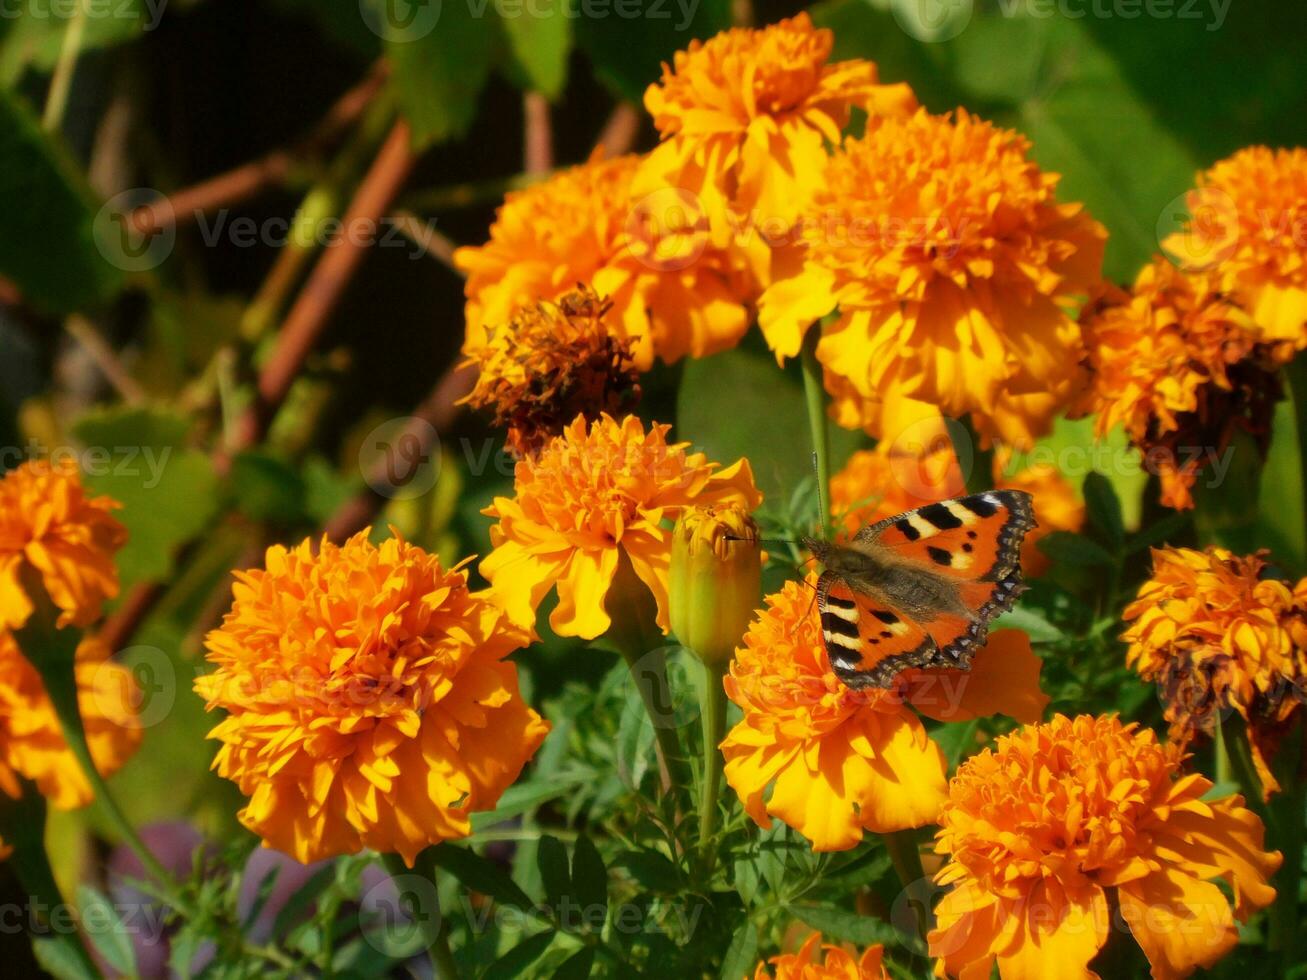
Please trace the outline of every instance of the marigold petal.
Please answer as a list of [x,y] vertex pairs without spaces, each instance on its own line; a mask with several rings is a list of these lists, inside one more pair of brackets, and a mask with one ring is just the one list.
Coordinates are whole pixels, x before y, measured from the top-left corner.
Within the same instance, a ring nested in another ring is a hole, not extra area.
[[1041,689],[1040,682],[1043,661],[1033,652],[1028,635],[1021,630],[1005,629],[991,634],[985,646],[978,651],[968,672],[953,670],[917,670],[904,672],[904,689],[912,706],[927,717],[946,722],[1003,714],[1027,724],[1039,721],[1050,699]]
[[1123,885],[1118,889],[1121,915],[1150,962],[1152,980],[1171,980],[1187,976],[1197,967],[1211,967],[1237,943],[1237,935],[1228,901],[1216,886],[1198,879],[1177,868],[1166,867],[1152,875]]

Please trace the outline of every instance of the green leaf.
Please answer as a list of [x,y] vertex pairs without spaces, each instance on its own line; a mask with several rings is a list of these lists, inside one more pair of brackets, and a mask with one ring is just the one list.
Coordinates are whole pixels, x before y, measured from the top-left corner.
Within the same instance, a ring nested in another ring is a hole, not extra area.
[[575,25],[576,44],[590,57],[597,76],[620,97],[637,105],[641,103],[645,89],[660,78],[662,63],[671,62],[676,51],[686,48],[693,38],[705,39],[731,26],[730,0],[623,0],[609,4],[603,0],[576,0],[581,14]]
[[135,961],[130,932],[115,907],[101,892],[86,884],[78,885],[77,894],[78,907],[83,933],[106,963],[120,974],[130,976],[135,972]]
[[1192,513],[1186,512],[1173,512],[1155,520],[1129,538],[1125,550],[1126,555],[1132,555],[1181,536],[1192,521]]
[[678,866],[664,854],[649,850],[629,850],[622,852],[613,859],[613,866],[624,868],[636,882],[649,891],[664,894],[677,894],[683,887],[683,877]]
[[556,933],[548,930],[530,937],[515,946],[488,967],[481,980],[513,980],[521,975],[544,954],[551,944]]
[[548,783],[528,781],[516,784],[508,789],[500,798],[498,805],[493,811],[478,812],[472,815],[473,832],[484,830],[533,811],[542,804],[571,793],[578,785],[578,778],[569,774],[551,777]]
[[[72,17],[54,15],[62,9],[60,5],[22,4],[7,9],[3,17],[12,21],[2,35],[4,44],[0,48],[0,85],[11,87],[20,80],[25,70],[48,73],[55,67]],[[166,0],[113,0],[108,4],[98,4],[84,20],[79,49],[85,53],[127,42],[156,27],[166,10]]]
[[596,954],[594,947],[586,947],[565,961],[553,974],[553,980],[587,980],[590,976]]
[[[385,17],[385,49],[393,71],[393,81],[402,111],[411,127],[414,146],[419,149],[464,135],[477,114],[479,97],[493,65],[500,38],[499,21],[490,6],[491,0],[453,0],[439,4],[433,0],[404,0],[409,12],[400,22]],[[426,14],[434,6],[440,23],[424,31]]]
[[267,451],[253,450],[238,454],[231,462],[230,487],[232,502],[239,511],[255,521],[282,526],[293,525],[303,519],[307,508],[307,492],[304,479],[290,464]]
[[995,623],[994,629],[1014,628],[1024,631],[1033,643],[1052,643],[1063,639],[1065,635],[1062,630],[1050,622],[1040,613],[1033,609],[1025,607],[1018,607],[1002,614]]
[[167,408],[156,406],[122,406],[109,408],[101,407],[93,409],[78,418],[71,427],[72,433],[84,446],[112,451],[116,447],[150,447],[156,449],[183,447],[191,426],[190,420],[180,413]]
[[99,980],[97,974],[76,953],[70,943],[57,937],[33,937],[32,948],[34,956],[41,968],[56,980]]
[[565,846],[554,836],[543,835],[538,842],[537,864],[545,890],[547,903],[553,908],[558,908],[564,898],[570,895],[571,887],[568,856]]
[[29,303],[48,314],[66,313],[101,302],[120,288],[124,276],[97,247],[95,224],[98,206],[75,166],[41,129],[35,115],[11,93],[0,91],[0,157],[5,163],[0,175],[0,213],[4,213],[5,233],[0,242],[0,274],[12,280]]
[[139,442],[120,452],[113,447],[106,463],[84,470],[84,481],[93,493],[108,495],[123,505],[114,515],[128,528],[128,541],[115,558],[123,585],[166,579],[172,572],[174,555],[181,545],[198,536],[208,527],[218,508],[218,481],[209,457],[197,451],[155,447]]
[[445,842],[426,851],[437,866],[448,872],[466,887],[494,899],[502,904],[516,907],[525,910],[531,908],[534,903],[500,866],[469,849]]
[[534,89],[553,101],[561,95],[566,85],[568,61],[572,43],[572,21],[574,16],[570,8],[572,2],[584,2],[584,0],[499,0],[496,6],[507,39],[510,56],[509,68],[512,74],[519,76],[523,87]]
[[1119,551],[1124,544],[1125,532],[1120,502],[1110,481],[1101,474],[1094,472],[1086,476],[1082,489],[1091,525],[1104,533],[1113,550]]
[[327,864],[314,873],[310,879],[296,890],[278,911],[274,923],[272,933],[273,937],[285,937],[299,925],[314,903],[335,881],[335,869],[331,864]]
[[1113,565],[1116,560],[1113,555],[1096,542],[1077,534],[1063,531],[1055,531],[1038,541],[1038,548],[1054,561],[1076,567],[1103,567]]
[[584,834],[577,838],[572,859],[572,881],[576,897],[588,919],[588,910],[592,908],[607,908],[607,871],[603,860],[591,839]]
[[739,980],[752,976],[757,962],[758,939],[756,926],[747,918],[735,931],[724,955],[719,980]]
[[888,923],[878,919],[826,905],[793,905],[788,908],[800,920],[823,933],[826,938],[854,943],[860,946],[878,943],[889,945],[900,941],[901,937],[898,931]]

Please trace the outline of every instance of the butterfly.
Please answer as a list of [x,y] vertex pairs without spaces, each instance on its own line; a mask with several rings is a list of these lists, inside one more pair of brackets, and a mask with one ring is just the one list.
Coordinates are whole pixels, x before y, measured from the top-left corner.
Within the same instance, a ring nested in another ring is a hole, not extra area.
[[824,642],[834,672],[848,688],[891,687],[898,672],[912,667],[969,669],[975,650],[985,642],[989,624],[1000,613],[1009,609],[1023,590],[1019,556],[1025,533],[1037,526],[1029,493],[1016,490],[995,490],[934,503],[863,527],[846,546],[808,537],[801,542],[825,568],[818,580],[816,597]]

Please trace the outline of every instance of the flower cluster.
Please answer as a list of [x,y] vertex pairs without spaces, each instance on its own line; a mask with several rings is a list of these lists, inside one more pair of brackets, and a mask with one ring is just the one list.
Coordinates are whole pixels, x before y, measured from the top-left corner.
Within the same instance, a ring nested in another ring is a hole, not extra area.
[[727,694],[745,714],[722,743],[728,780],[751,817],[764,828],[776,817],[809,839],[816,851],[842,850],[857,845],[865,830],[884,833],[933,823],[944,800],[946,770],[943,753],[927,734],[917,713],[950,722],[1002,712],[1024,721],[1036,721],[1048,699],[1039,690],[1040,663],[1023,632],[1002,630],[992,635],[968,672],[952,670],[903,671],[895,688],[850,689],[841,683],[830,666],[810,588],[793,581],[766,599],[766,607],[749,627],[726,680]]
[[1201,732],[1210,733],[1224,712],[1235,710],[1247,724],[1253,755],[1266,795],[1279,788],[1268,761],[1282,734],[1307,699],[1307,577],[1294,584],[1271,577],[1264,554],[1242,557],[1220,548],[1199,551],[1183,548],[1166,548],[1153,551],[1153,574],[1122,615],[1130,625],[1122,637],[1129,645],[1127,661],[1145,679],[1159,684],[1173,738],[1182,745]]
[[[936,908],[938,928],[930,934],[931,952],[951,977],[988,977],[996,960],[1004,980],[1055,973],[1061,977],[1094,977],[1088,966],[1113,929],[1127,928],[1148,957],[1156,980],[1185,976],[1196,967],[1212,965],[1238,942],[1234,919],[1243,920],[1275,897],[1266,879],[1280,866],[1280,854],[1264,852],[1262,824],[1237,795],[1209,799],[1210,780],[1181,772],[1182,750],[1113,717],[1059,717],[1005,737],[958,767],[941,814],[936,850],[949,859],[936,881],[952,887]],[[1224,879],[1235,895],[1234,911],[1214,879]],[[1119,909],[1119,921],[1111,921],[1109,891]]]
[[118,595],[118,578],[112,555],[126,542],[126,531],[111,513],[119,505],[106,497],[91,497],[85,492],[76,464],[68,459],[57,465],[41,461],[25,463],[0,478],[0,628],[17,629],[25,625],[35,606],[20,582],[24,566],[36,570],[51,601],[61,610],[60,625],[87,626],[99,617],[104,601]]
[[823,943],[821,934],[815,932],[805,942],[797,953],[780,955],[769,960],[772,970],[768,971],[766,963],[758,963],[753,980],[889,980],[889,975],[882,963],[884,949],[880,944],[868,946],[860,955],[840,947]]
[[232,609],[206,640],[208,659],[218,668],[195,683],[210,708],[227,712],[209,736],[222,742],[213,766],[250,798],[239,819],[269,845],[306,862],[368,848],[399,854],[410,864],[427,845],[469,835],[471,813],[492,808],[541,743],[549,727],[520,697],[516,668],[505,656],[527,643],[527,633],[509,623],[498,606],[468,589],[464,571],[442,569],[439,559],[395,537],[373,546],[364,531],[340,546],[324,541],[316,554],[308,540],[291,551],[278,545],[267,550],[264,568],[238,573]]
[[1176,509],[1193,507],[1192,488],[1210,453],[1193,451],[1204,446],[1223,453],[1237,430],[1250,433],[1264,454],[1269,441],[1271,414],[1281,392],[1276,372],[1292,350],[1290,346],[1261,344],[1253,321],[1210,272],[1185,273],[1160,256],[1142,270],[1129,292],[1109,286],[1082,313],[1090,380],[1080,411],[1093,414],[1099,438],[1120,424],[1161,479],[1163,503]]

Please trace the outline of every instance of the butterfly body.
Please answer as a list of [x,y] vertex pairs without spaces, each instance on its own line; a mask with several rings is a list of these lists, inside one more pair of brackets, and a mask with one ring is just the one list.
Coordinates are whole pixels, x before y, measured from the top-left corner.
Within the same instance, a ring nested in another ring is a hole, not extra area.
[[1028,493],[1005,489],[943,501],[862,528],[847,545],[806,538],[804,543],[825,568],[818,582],[818,603],[824,640],[833,670],[849,687],[890,686],[899,672],[910,667],[949,667],[967,670],[976,649],[984,642],[991,619],[1010,608],[1025,587],[1021,584],[1019,555],[1024,533],[1036,526]]

